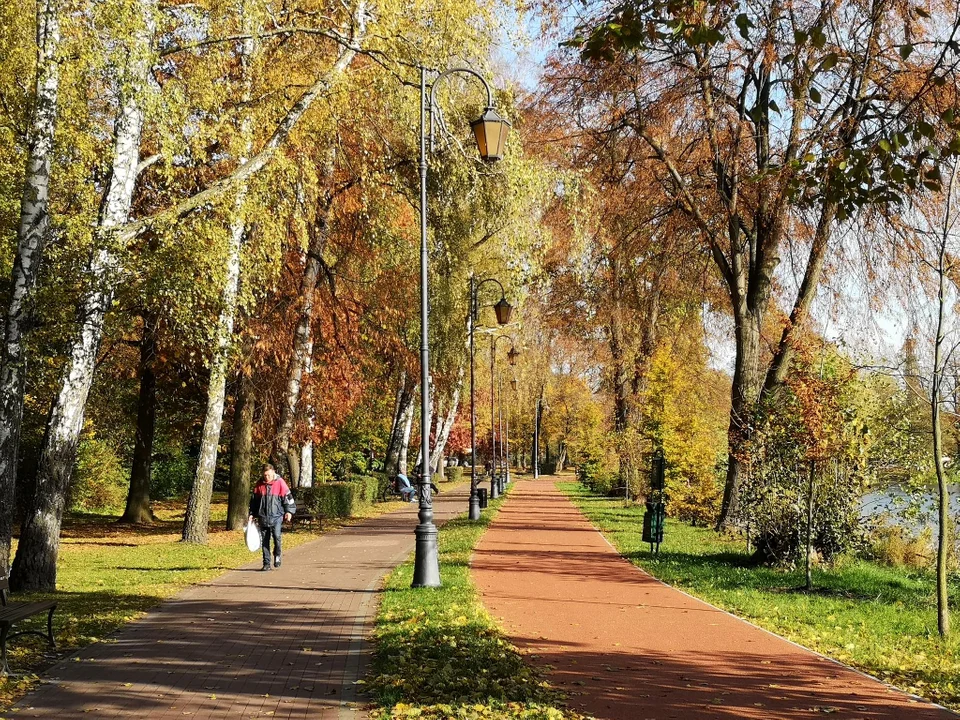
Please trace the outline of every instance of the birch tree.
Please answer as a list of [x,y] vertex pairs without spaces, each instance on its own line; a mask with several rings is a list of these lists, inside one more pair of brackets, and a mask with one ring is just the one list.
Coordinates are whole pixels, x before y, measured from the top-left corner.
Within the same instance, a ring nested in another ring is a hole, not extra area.
[[303,380],[314,351],[313,317],[317,284],[321,273],[323,258],[330,236],[333,217],[335,192],[331,186],[334,180],[336,152],[331,148],[324,163],[321,182],[321,198],[317,201],[316,220],[310,224],[308,245],[305,253],[303,273],[301,277],[299,298],[300,302],[299,315],[293,338],[292,354],[288,368],[273,456],[281,469],[286,465],[287,477],[296,488],[301,484],[293,469],[302,467],[300,459],[295,456],[298,451],[290,446]]
[[120,266],[116,249],[108,240],[111,231],[128,221],[140,157],[139,149],[144,120],[144,105],[149,73],[152,63],[156,5],[149,1],[140,4],[141,15],[133,32],[128,65],[121,81],[121,93],[115,125],[110,181],[98,222],[98,235],[102,240],[94,249],[87,269],[90,284],[82,300],[80,311],[81,326],[72,346],[61,386],[51,411],[37,473],[35,496],[24,522],[10,578],[11,587],[24,590],[55,589],[60,530],[66,494],[75,464],[79,436],[83,426],[84,411],[92,380],[95,361],[102,337],[105,317],[113,298]]
[[[247,191],[246,185],[242,183],[236,189],[234,216],[231,223],[220,314],[217,322],[211,359],[206,414],[202,431],[200,453],[194,481],[188,501],[181,538],[185,542],[206,544],[210,509],[225,400],[227,378],[229,373],[241,271],[241,253],[245,239],[249,231],[243,212]],[[242,105],[250,104],[252,98],[253,80],[250,67],[256,48],[256,29],[250,8],[242,2],[238,10],[246,37],[242,41],[238,57],[243,88],[240,101]],[[242,167],[253,149],[252,118],[246,114],[240,121],[239,133],[243,150],[238,162]]]
[[0,365],[0,574],[8,577],[12,534],[15,513],[18,456],[27,368],[25,341],[33,316],[32,299],[37,285],[44,248],[50,237],[49,192],[60,79],[58,51],[61,38],[60,29],[62,0],[44,0],[36,4],[36,68],[35,95],[28,140],[27,164],[22,195],[16,254],[11,277],[11,295],[6,317],[2,361]]

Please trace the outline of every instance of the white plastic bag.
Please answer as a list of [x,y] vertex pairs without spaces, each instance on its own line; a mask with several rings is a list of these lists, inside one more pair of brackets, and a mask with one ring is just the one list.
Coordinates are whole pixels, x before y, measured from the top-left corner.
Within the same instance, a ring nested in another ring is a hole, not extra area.
[[259,550],[261,546],[261,536],[256,521],[252,521],[247,523],[244,528],[245,540],[247,548],[252,552]]

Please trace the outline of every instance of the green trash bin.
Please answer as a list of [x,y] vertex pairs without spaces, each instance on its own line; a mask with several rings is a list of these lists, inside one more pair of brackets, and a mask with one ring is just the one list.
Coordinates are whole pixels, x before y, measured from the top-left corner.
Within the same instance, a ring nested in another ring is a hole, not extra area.
[[643,517],[643,521],[642,540],[656,546],[656,550],[659,551],[659,546],[663,541],[665,518],[665,505],[661,502],[648,502],[646,504],[646,510]]
[[478,488],[477,490],[479,502],[479,506],[482,510],[488,506],[488,490],[485,488]]

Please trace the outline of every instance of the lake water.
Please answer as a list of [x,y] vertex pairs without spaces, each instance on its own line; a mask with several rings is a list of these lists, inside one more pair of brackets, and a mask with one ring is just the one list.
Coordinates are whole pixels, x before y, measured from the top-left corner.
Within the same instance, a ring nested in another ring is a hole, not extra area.
[[[932,489],[928,492],[921,503],[919,515],[904,516],[904,511],[908,505],[907,501],[908,497],[898,485],[882,490],[875,490],[864,495],[861,504],[861,514],[866,520],[886,516],[889,522],[907,527],[913,532],[917,532],[925,527],[936,529],[937,519],[937,492]],[[951,515],[956,518],[960,513],[960,485],[951,485],[949,488],[951,499],[950,507]]]

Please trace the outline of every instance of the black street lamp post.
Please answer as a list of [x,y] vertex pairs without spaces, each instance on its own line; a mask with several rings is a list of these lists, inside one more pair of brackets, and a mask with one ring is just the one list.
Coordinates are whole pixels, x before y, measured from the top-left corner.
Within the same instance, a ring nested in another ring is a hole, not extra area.
[[475,362],[474,347],[475,329],[479,316],[479,311],[482,306],[479,301],[479,293],[483,285],[487,283],[494,283],[499,287],[501,294],[500,300],[492,306],[495,312],[498,325],[505,325],[509,322],[513,309],[510,303],[506,301],[504,288],[500,282],[493,278],[488,278],[478,281],[471,273],[469,287],[469,313],[468,322],[470,366],[471,460],[471,490],[469,504],[469,520],[479,520],[481,515],[479,502],[478,483],[476,472],[476,421],[475,398]]
[[491,489],[490,494],[491,498],[498,498],[503,489],[497,475],[496,428],[496,418],[494,402],[495,398],[495,390],[494,386],[495,374],[495,364],[497,343],[502,339],[508,339],[511,343],[511,352],[517,353],[513,344],[513,338],[508,335],[501,335],[495,336],[491,335],[491,362],[490,366],[491,382],[490,388],[491,392]]
[[[503,413],[504,417],[505,443],[504,441],[505,455],[505,483],[509,484],[511,480],[510,475],[510,450],[509,427],[509,404],[505,413]],[[509,365],[515,367],[517,358],[520,353],[513,345],[507,354]],[[511,391],[515,392],[517,387],[517,381],[514,377],[510,382]],[[501,401],[502,399],[502,385],[501,387]]]
[[533,479],[539,479],[539,460],[540,450],[539,446],[540,436],[540,422],[541,414],[542,390],[536,401],[535,407],[534,428],[532,449]]
[[467,74],[478,78],[485,88],[487,103],[483,115],[471,124],[481,158],[487,161],[501,160],[510,124],[494,111],[491,89],[482,76],[473,69],[466,67],[452,68],[439,74],[432,84],[428,105],[427,98],[427,68],[420,66],[420,144],[419,163],[420,185],[420,255],[421,375],[421,472],[419,480],[419,522],[416,528],[415,563],[412,587],[440,587],[438,555],[437,530],[434,521],[430,471],[429,422],[429,317],[427,214],[427,175],[428,171],[427,152],[427,117],[429,113],[429,129],[430,151],[434,150],[434,112],[437,89],[441,80],[455,73]]

